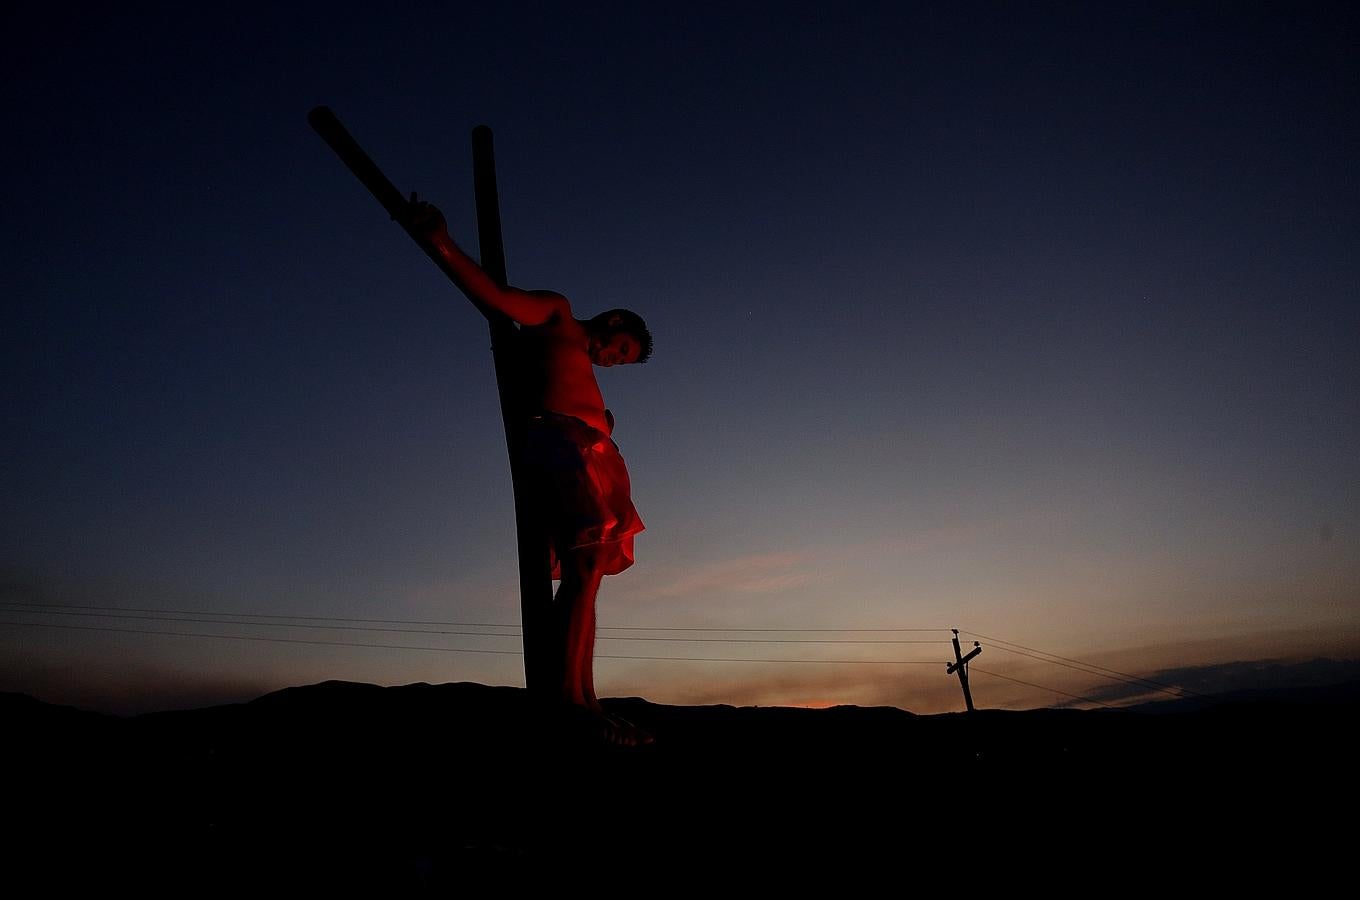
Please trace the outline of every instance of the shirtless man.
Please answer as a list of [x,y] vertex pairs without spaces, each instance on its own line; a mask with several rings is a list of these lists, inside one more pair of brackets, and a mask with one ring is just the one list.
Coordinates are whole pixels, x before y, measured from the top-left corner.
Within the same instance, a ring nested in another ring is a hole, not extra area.
[[585,321],[574,318],[567,299],[557,293],[501,287],[452,241],[438,209],[412,197],[411,224],[447,264],[457,285],[471,300],[502,313],[519,324],[537,382],[529,387],[537,409],[529,425],[522,460],[532,474],[535,497],[542,497],[555,560],[554,575],[561,582],[554,599],[557,639],[562,650],[561,697],[569,707],[590,715],[607,742],[631,745],[650,742],[651,737],[626,721],[604,714],[593,685],[593,652],[596,623],[596,597],[603,577],[623,571],[633,563],[633,536],[645,528],[631,502],[627,469],[611,437],[614,422],[605,405],[591,365],[610,366],[645,362],[651,353],[652,338],[641,318],[626,310],[612,310]]

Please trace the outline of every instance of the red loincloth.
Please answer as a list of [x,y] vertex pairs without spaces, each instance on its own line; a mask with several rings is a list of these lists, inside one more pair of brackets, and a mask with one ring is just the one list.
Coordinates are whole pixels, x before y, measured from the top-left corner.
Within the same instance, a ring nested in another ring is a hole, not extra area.
[[528,428],[525,460],[534,477],[534,496],[542,499],[544,517],[551,536],[553,579],[560,579],[560,555],[582,547],[600,546],[606,575],[618,574],[634,563],[634,536],[645,528],[632,502],[627,467],[612,438],[577,418],[554,413],[533,417]]

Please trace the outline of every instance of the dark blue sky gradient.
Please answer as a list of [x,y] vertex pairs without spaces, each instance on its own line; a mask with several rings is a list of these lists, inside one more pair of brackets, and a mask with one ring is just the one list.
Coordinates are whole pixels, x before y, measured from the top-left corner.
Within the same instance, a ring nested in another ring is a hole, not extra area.
[[[4,271],[0,568],[7,600],[511,623],[517,618],[508,474],[484,324],[305,125],[308,108],[329,104],[396,184],[441,204],[454,235],[475,251],[468,131],[481,122],[495,129],[511,282],[566,293],[580,314],[634,306],[657,333],[652,363],[600,374],[647,525],[636,568],[605,586],[601,623],[774,627],[907,627],[964,624],[1063,652],[1108,653],[1145,668],[1319,652],[1354,654],[1360,589],[1360,434],[1356,14],[1349,4],[740,4],[400,8],[330,4],[274,9],[141,5],[4,12]],[[74,672],[89,665],[130,697],[170,673],[256,688],[314,678],[516,681],[517,659],[205,647],[206,641],[0,627],[3,688],[105,701]],[[884,701],[929,710],[935,687],[838,675],[752,671],[611,664],[602,687],[664,699]],[[1185,634],[1236,640],[1184,653]]]

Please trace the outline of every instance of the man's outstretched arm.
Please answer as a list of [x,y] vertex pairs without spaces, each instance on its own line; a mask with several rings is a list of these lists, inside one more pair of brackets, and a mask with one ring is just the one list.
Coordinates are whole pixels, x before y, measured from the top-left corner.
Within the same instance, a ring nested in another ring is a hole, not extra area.
[[540,325],[563,313],[570,314],[567,299],[555,293],[537,291],[531,292],[499,285],[450,238],[442,214],[430,203],[415,201],[413,196],[410,223],[413,231],[424,235],[425,240],[447,264],[457,286],[474,302],[502,313],[521,325]]

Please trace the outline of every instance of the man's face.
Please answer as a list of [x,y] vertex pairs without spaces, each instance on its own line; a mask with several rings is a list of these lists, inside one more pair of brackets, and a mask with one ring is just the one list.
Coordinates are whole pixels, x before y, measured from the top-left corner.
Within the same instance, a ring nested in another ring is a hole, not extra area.
[[591,359],[594,364],[606,367],[635,363],[641,351],[640,344],[629,334],[622,331],[613,334],[594,339],[591,346]]

